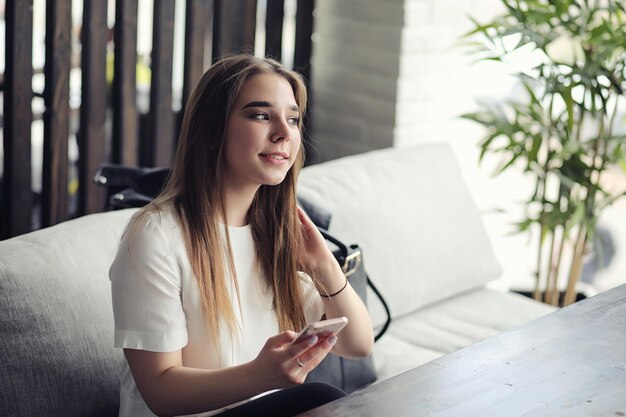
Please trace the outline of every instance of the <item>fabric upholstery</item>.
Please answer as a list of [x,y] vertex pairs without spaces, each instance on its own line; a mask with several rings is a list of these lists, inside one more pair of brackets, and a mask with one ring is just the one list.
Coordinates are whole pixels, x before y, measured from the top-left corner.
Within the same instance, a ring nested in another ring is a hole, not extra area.
[[554,311],[554,307],[543,304],[518,294],[483,288],[478,288],[434,304],[405,316],[393,322],[387,334],[375,344],[374,359],[380,381],[428,362],[514,327]]
[[0,415],[16,417],[27,416],[116,416],[119,393],[119,380],[123,357],[122,352],[113,348],[113,326],[108,271],[119,239],[132,210],[91,215],[39,231],[0,242],[0,371]]
[[[407,148],[386,149],[339,159],[304,169],[299,180],[299,193],[314,204],[324,207],[332,213],[330,232],[346,243],[357,242],[367,254],[366,267],[370,276],[389,302],[393,317],[399,317],[460,292],[479,287],[500,276],[501,269],[496,259],[476,207],[462,178],[457,162],[448,144],[430,144]],[[384,317],[374,304],[372,313],[374,323],[380,325]]]

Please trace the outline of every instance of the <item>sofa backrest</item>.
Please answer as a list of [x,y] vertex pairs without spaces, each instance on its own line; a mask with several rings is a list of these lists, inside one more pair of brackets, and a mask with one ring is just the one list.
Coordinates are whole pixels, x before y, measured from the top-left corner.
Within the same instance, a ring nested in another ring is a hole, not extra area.
[[[390,305],[392,316],[397,317],[410,313],[426,305],[485,284],[499,276],[501,272],[477,209],[462,178],[458,164],[448,144],[429,144],[406,148],[385,149],[347,157],[308,167],[302,171],[298,186],[298,193],[309,201],[330,211],[332,216],[329,231],[347,244],[358,243],[363,249],[365,268]],[[374,323],[379,326],[384,318],[380,309],[375,304],[370,306]],[[369,300],[376,299],[370,295]]]
[[0,415],[17,417],[26,416],[117,416],[119,399],[119,379],[122,369],[123,353],[113,347],[113,324],[110,287],[108,271],[123,229],[134,210],[123,210],[86,216],[38,231],[0,242]]

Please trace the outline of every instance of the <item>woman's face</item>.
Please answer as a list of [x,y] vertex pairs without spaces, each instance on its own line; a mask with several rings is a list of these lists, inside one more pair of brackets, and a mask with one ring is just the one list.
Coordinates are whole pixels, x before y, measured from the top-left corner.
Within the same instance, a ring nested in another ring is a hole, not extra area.
[[276,185],[282,182],[295,161],[301,144],[301,138],[298,126],[300,114],[291,86],[287,80],[275,73],[256,75],[246,80],[241,91],[232,108],[226,126],[224,150],[225,160],[225,186],[234,189],[244,190],[253,187],[255,192],[260,185]]

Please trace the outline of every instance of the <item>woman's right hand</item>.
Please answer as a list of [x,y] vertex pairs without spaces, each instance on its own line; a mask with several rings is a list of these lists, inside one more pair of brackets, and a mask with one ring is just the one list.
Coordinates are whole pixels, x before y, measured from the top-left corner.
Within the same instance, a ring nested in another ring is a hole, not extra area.
[[298,333],[291,331],[286,331],[268,339],[258,356],[252,362],[261,383],[263,391],[282,388],[303,383],[308,373],[312,371],[325,357],[330,351],[337,340],[336,336],[320,339],[316,336],[312,336],[296,344],[292,344]]

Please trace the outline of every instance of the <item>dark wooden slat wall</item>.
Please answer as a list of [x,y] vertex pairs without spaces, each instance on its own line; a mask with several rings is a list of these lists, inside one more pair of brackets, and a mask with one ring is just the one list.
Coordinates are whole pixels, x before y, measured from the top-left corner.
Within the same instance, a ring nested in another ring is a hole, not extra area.
[[139,133],[138,128],[139,124],[136,100],[137,26],[138,10],[138,0],[117,0],[115,6],[114,47],[115,52],[113,90],[113,105],[112,161],[130,166],[136,166],[139,161]]
[[67,219],[68,157],[69,115],[69,84],[71,45],[71,0],[47,0],[46,5],[46,45],[45,84],[44,97],[46,108],[44,115],[44,138],[42,192],[42,223],[44,227],[58,223]]
[[[79,172],[78,213],[68,213],[68,142],[70,126],[69,79],[71,60],[71,0],[46,0],[46,43],[44,135],[44,160],[42,186],[41,225],[48,226],[67,219],[70,214],[80,215],[100,211],[104,208],[104,192],[92,184],[93,173],[102,162],[117,162],[128,166],[147,165],[168,166],[171,160],[179,127],[172,108],[172,78],[174,11],[175,0],[154,0],[153,43],[151,71],[150,114],[142,116],[147,122],[140,126],[136,84],[138,0],[84,0],[82,36],[82,94],[78,140],[80,155],[78,163]],[[33,224],[34,203],[31,188],[31,152],[32,50],[33,0],[7,1],[6,10],[6,64],[4,96],[4,168],[0,217],[0,238],[6,238],[30,231]],[[183,107],[205,69],[206,42],[212,38],[211,56],[213,60],[228,54],[254,51],[257,8],[257,0],[186,0]],[[311,38],[314,0],[297,0],[295,66],[309,80],[310,74]],[[265,54],[281,60],[285,0],[267,0]],[[114,49],[114,75],[110,93],[106,77],[106,56],[108,33],[106,18],[108,2],[115,2]],[[107,109],[110,104],[112,113],[112,129],[107,128]],[[143,154],[144,142],[150,143],[151,148]],[[140,141],[140,137],[152,139]]]
[[293,66],[295,70],[301,73],[310,85],[310,58],[312,54],[312,46],[313,16],[315,0],[297,0],[296,25],[295,45]]
[[3,129],[4,163],[4,170],[2,188],[2,205],[0,209],[0,239],[28,232],[31,228],[32,195],[31,188],[31,132],[32,114],[31,110],[32,92],[32,27],[33,23],[32,0],[7,2],[5,11],[6,25],[6,67],[4,81]]
[[184,66],[184,73],[182,103],[183,109],[186,104],[193,90],[203,74],[204,70],[204,57],[206,36],[208,27],[211,27],[213,15],[213,1],[203,0],[187,0],[186,4]]
[[104,190],[93,183],[92,179],[98,167],[102,162],[107,160],[106,149],[106,125],[107,97],[106,70],[106,52],[108,33],[106,18],[107,14],[107,1],[85,1],[83,6],[82,49],[82,96],[80,112],[79,151],[79,215],[98,212],[105,207]]
[[272,57],[280,61],[282,56],[282,41],[283,31],[284,9],[284,0],[267,0],[266,9],[265,42],[265,55]]
[[149,126],[147,135],[142,135],[142,140],[146,140],[141,146],[140,164],[144,166],[150,166],[169,167],[174,153],[174,116],[172,108],[172,62],[174,39],[175,0],[159,0],[154,3],[154,14],[153,27],[159,30],[153,30],[152,57]]
[[254,52],[256,24],[256,18],[257,0],[241,0],[237,1],[227,0],[215,0],[215,15],[219,21],[214,25],[213,38],[213,60],[221,56],[236,53],[250,53]]
[[315,4],[315,0],[297,0],[296,23],[296,27],[293,68],[297,71],[302,74],[306,81],[309,93],[309,105],[303,121],[304,126],[305,162],[305,166],[319,161],[319,155],[314,143],[308,132],[310,132],[311,118],[311,104],[313,101],[311,85],[311,73],[310,60],[312,52],[313,15]]

